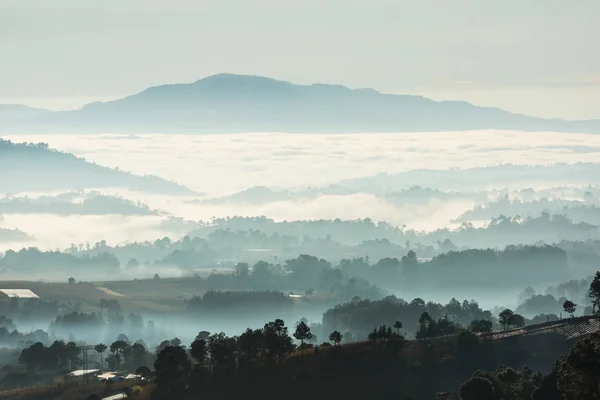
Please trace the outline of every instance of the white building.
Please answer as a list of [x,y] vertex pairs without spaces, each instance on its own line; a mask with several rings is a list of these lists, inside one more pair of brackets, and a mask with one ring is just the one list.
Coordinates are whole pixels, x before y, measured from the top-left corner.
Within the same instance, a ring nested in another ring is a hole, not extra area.
[[39,296],[29,289],[0,289],[0,301],[2,300],[17,299],[18,303],[22,304],[27,301],[34,299],[39,299]]

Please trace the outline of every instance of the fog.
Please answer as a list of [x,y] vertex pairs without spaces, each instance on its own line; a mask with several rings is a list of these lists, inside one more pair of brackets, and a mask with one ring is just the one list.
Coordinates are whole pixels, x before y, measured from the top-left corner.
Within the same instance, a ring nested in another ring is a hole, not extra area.
[[[160,236],[183,236],[186,227],[166,226],[160,222],[173,216],[190,221],[207,221],[214,217],[241,216],[266,216],[275,220],[342,219],[370,218],[421,231],[458,226],[462,214],[502,194],[492,192],[513,190],[513,198],[519,195],[518,190],[532,188],[539,191],[564,186],[568,189],[596,183],[593,168],[589,174],[533,171],[506,173],[500,170],[464,170],[470,168],[507,164],[544,166],[559,163],[569,164],[596,161],[600,152],[600,140],[596,135],[491,131],[470,132],[329,135],[303,134],[138,135],[22,135],[4,137],[17,142],[47,142],[52,148],[71,153],[103,166],[114,167],[140,175],[154,175],[181,184],[201,194],[178,196],[144,192],[125,187],[88,187],[106,195],[117,196],[132,202],[147,205],[152,212],[162,212],[163,216],[97,215],[91,217],[81,210],[63,211],[60,216],[51,216],[42,210],[24,215],[0,203],[4,221],[0,223],[2,229],[20,229],[36,239],[33,243],[42,248],[63,248],[72,244],[105,240],[112,244],[156,239]],[[413,202],[382,195],[409,188],[420,183],[420,187],[465,192],[470,197],[441,198],[434,195]],[[275,201],[230,201],[226,196],[259,186],[275,190],[290,189],[295,195]],[[436,179],[435,170],[459,168],[465,171],[457,178]],[[109,202],[99,214],[133,214],[132,210],[122,212]],[[21,242],[5,239],[0,245],[3,249],[26,244],[21,236]],[[332,193],[327,186],[340,184],[347,189],[340,193]],[[470,218],[476,225],[496,215],[488,215]],[[42,194],[64,195],[65,191],[53,190]],[[11,192],[12,197],[29,194]],[[432,171],[417,173],[420,168]],[[60,234],[53,234],[57,226]],[[76,202],[73,198],[61,200]]]
[[[506,306],[534,322],[560,314],[563,297],[580,303],[579,316],[590,306],[580,280],[590,279],[600,262],[599,158],[600,140],[596,135],[494,131],[409,134],[320,134],[88,135],[17,135],[2,138],[17,143],[48,143],[42,146],[7,146],[0,183],[0,287],[32,289],[42,300],[10,309],[10,300],[0,304],[22,337],[0,339],[6,347],[19,347],[19,340],[113,342],[122,333],[132,342],[141,338],[151,349],[176,336],[188,345],[201,330],[236,335],[248,327],[260,328],[267,322],[282,317],[291,328],[304,317],[321,343],[330,329],[343,329],[359,339],[372,328],[334,316],[343,311],[352,314],[359,301],[391,302],[397,306],[427,310],[440,318],[458,302],[463,306],[462,325],[472,318],[494,318]],[[409,337],[414,337],[418,315],[414,309],[406,314]],[[41,158],[30,163],[18,154],[9,159],[11,151],[34,152]],[[118,301],[117,310],[107,311],[101,301]],[[33,337],[40,328],[50,336]]]
[[3,137],[18,142],[47,142],[54,148],[75,154],[104,166],[115,167],[140,175],[153,174],[186,186],[194,190],[216,196],[229,194],[255,186],[264,186],[272,188],[291,188],[329,184],[345,179],[420,169],[464,168],[505,164],[544,165],[559,163],[597,162],[600,152],[600,137],[593,134],[568,134],[545,132],[482,131],[435,132],[387,134],[373,133],[343,135],[289,134],[141,135],[131,136],[113,135],[8,135]]

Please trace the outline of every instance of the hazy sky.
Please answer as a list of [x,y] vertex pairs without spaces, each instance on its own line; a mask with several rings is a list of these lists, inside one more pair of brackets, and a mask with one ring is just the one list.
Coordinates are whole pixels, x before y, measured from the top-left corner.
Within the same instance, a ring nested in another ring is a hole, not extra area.
[[119,97],[162,83],[191,82],[214,73],[227,72],[262,75],[303,84],[318,82],[343,84],[352,87],[372,87],[385,92],[420,93],[436,98],[457,98],[536,115],[572,118],[600,118],[600,45],[600,0],[353,0],[114,0],[0,0],[0,100],[59,108],[75,107],[92,100]]

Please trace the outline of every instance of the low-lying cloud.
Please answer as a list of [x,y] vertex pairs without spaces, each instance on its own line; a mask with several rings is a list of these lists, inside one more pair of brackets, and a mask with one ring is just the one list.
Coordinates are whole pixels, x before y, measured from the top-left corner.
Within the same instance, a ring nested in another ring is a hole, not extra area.
[[105,166],[115,167],[138,174],[152,174],[174,181],[211,196],[224,195],[259,185],[276,188],[323,185],[345,179],[372,175],[383,172],[393,173],[422,168],[434,169],[463,168],[511,163],[544,165],[553,163],[596,162],[600,159],[600,136],[591,134],[568,134],[545,132],[489,131],[382,134],[378,133],[325,135],[261,133],[194,135],[20,135],[7,137],[13,141],[46,142],[52,147],[78,155]]

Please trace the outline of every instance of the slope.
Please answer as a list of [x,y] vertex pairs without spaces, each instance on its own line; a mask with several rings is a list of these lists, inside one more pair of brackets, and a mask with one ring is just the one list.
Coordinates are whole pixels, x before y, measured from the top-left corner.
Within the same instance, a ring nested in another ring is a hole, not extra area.
[[478,107],[465,102],[449,101],[438,102],[419,96],[384,94],[371,89],[350,89],[344,86],[317,84],[304,86],[257,76],[219,74],[188,84],[164,85],[150,88],[138,94],[110,102],[89,104],[81,110],[50,113],[5,127],[0,126],[0,132],[64,132],[175,133],[278,132],[338,133],[365,132],[406,132],[493,129],[570,132],[600,132],[600,120],[580,121],[548,120],[510,113],[496,108]]
[[45,144],[20,144],[0,139],[0,193],[16,193],[26,191],[39,191],[68,190],[88,188],[110,188],[118,187],[143,192],[179,195],[194,194],[191,190],[176,183],[167,181],[155,176],[138,176],[125,172],[97,165],[70,154],[52,150]]

